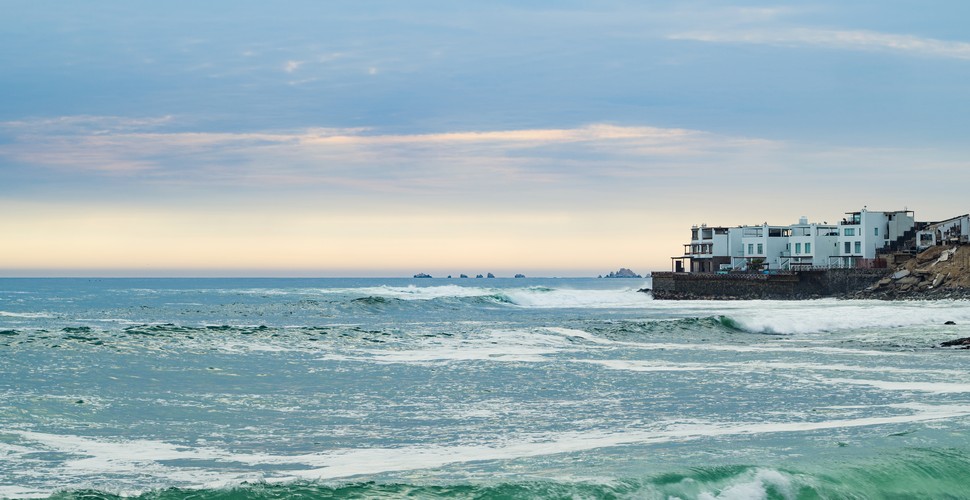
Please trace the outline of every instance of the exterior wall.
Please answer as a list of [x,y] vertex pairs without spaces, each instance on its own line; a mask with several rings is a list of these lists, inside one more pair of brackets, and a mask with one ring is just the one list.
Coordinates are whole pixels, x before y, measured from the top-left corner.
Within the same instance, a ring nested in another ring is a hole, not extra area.
[[741,245],[739,228],[713,227],[702,226],[692,228],[692,238],[688,255],[690,259],[689,271],[705,273],[718,272],[722,266],[730,266],[732,256],[740,253]]
[[[887,229],[887,220],[885,214],[881,212],[870,212],[863,210],[862,212],[849,214],[851,217],[839,224],[839,242],[837,255],[841,257],[850,257],[868,259],[875,258],[878,238],[880,249],[884,245]],[[878,236],[874,233],[879,230]],[[848,249],[845,247],[848,242]]]
[[888,270],[858,269],[831,269],[827,270],[800,271],[771,274],[746,273],[719,274],[652,273],[652,294],[656,300],[727,300],[746,299],[797,300],[820,297],[845,295],[861,291],[887,275]]
[[791,257],[790,267],[805,266],[826,266],[829,262],[829,258],[837,252],[838,232],[838,226],[811,224],[800,224],[791,226],[792,235],[789,239],[789,250]]
[[888,232],[890,240],[895,240],[903,235],[908,231],[915,227],[915,218],[910,212],[898,211],[891,213],[892,217],[888,224]]
[[788,235],[791,229],[786,226],[773,226],[763,225],[761,226],[742,226],[741,231],[742,235],[741,242],[742,251],[741,256],[743,260],[749,262],[754,259],[763,259],[768,269],[775,270],[782,269],[788,260]]
[[[847,213],[848,217],[839,224],[839,235],[837,253],[831,260],[842,265],[853,265],[857,259],[874,259],[879,252],[914,228],[915,222],[912,212],[904,211],[884,212],[868,211],[864,209],[860,212]],[[847,251],[846,243],[850,244]]]

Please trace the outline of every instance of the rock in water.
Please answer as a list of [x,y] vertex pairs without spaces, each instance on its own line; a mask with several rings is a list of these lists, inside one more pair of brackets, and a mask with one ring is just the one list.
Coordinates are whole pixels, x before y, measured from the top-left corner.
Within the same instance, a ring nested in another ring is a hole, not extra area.
[[605,276],[607,278],[642,278],[642,276],[638,274],[627,268],[622,268],[617,271],[612,272]]
[[964,337],[966,338],[961,338],[950,341],[946,341],[941,343],[941,347],[960,346],[970,346],[970,337]]
[[432,276],[428,274],[424,273],[419,273],[414,275],[413,274],[413,278],[432,278]]

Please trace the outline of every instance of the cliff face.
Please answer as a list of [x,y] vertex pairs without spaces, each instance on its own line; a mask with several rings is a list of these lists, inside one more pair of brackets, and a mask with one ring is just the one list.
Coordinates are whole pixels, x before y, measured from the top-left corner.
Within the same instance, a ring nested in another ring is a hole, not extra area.
[[864,291],[858,294],[858,298],[901,299],[970,299],[970,246],[934,246],[908,260],[897,265],[892,275],[879,281]]

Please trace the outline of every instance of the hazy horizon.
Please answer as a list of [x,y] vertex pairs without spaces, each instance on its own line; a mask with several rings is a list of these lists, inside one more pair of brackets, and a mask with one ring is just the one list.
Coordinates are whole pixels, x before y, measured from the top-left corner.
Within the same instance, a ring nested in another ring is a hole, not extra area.
[[337,4],[298,0],[281,5],[256,2],[80,3],[8,1],[0,28],[3,105],[0,115],[0,276],[112,274],[272,275],[391,276],[497,273],[556,276],[595,276],[626,267],[642,274],[668,270],[694,224],[722,225],[838,221],[845,211],[914,209],[918,221],[934,221],[969,212],[965,191],[970,182],[966,81],[970,81],[970,39],[965,26],[970,3],[941,1],[931,9],[905,2],[704,2],[493,2],[485,4],[369,1]]

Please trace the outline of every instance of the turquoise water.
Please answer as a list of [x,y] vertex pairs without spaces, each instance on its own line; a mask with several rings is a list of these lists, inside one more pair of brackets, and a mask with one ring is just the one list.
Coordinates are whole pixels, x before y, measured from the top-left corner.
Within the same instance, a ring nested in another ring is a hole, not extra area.
[[970,498],[970,351],[937,348],[940,341],[970,336],[970,302],[799,301],[665,302],[636,291],[650,280],[560,279],[2,279],[0,287],[0,497],[23,498],[523,498]]

